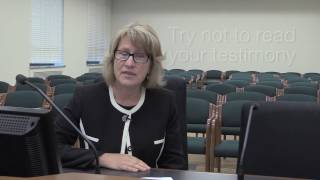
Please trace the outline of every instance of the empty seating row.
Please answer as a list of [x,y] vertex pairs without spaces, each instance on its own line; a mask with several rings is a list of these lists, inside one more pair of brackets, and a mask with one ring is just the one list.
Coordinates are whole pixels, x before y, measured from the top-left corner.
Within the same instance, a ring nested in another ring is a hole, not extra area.
[[[188,143],[189,153],[200,154],[205,154],[206,158],[206,169],[212,171],[217,167],[219,172],[221,167],[220,157],[231,157],[236,158],[239,156],[238,152],[239,142],[237,139],[231,140],[226,140],[226,135],[240,136],[240,132],[242,107],[246,103],[273,101],[275,100],[280,101],[306,101],[316,103],[317,101],[316,94],[311,95],[297,94],[289,94],[291,89],[289,87],[285,95],[279,96],[275,99],[268,98],[267,96],[276,97],[276,88],[268,86],[259,93],[261,86],[257,85],[253,85],[246,87],[244,91],[240,92],[236,92],[236,87],[228,85],[225,87],[231,87],[229,92],[218,93],[209,90],[187,89],[187,114],[188,132],[193,133],[202,133],[206,135],[202,137],[188,137]],[[213,125],[214,129],[209,129],[209,125]],[[220,139],[221,135],[224,139]]]

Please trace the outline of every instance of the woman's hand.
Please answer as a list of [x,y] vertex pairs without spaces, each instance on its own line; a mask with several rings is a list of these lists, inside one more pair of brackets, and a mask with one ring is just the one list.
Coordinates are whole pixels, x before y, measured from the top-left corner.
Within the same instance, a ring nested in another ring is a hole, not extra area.
[[150,167],[145,163],[141,160],[133,156],[132,156],[125,154],[107,153],[103,153],[99,158],[99,162],[101,166],[112,169],[118,170],[122,170],[134,172],[142,171],[146,171],[150,169]]

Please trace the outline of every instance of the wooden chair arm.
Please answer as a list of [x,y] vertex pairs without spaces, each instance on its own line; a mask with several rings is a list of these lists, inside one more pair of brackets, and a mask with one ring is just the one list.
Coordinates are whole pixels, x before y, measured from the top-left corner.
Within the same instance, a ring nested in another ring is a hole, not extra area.
[[210,107],[211,111],[210,109],[211,114],[208,115],[210,115],[209,118],[214,119],[218,117],[218,105],[217,105],[210,103]]
[[51,82],[50,81],[46,79],[45,82],[46,85],[50,87],[51,87]]
[[226,103],[226,96],[224,95],[218,95],[218,100],[217,105],[221,105]]
[[205,151],[205,155],[206,163],[205,170],[208,171],[210,170],[210,159],[212,152],[211,146],[213,135],[212,123],[215,122],[218,117],[217,108],[217,106],[211,103],[210,102],[209,114],[209,118],[207,120],[206,131],[206,135],[205,146],[206,144]]
[[227,73],[223,72],[221,74],[220,80],[223,80],[221,81],[225,80],[226,76],[226,74]]
[[208,80],[207,79],[207,72],[203,72],[202,75],[203,82],[204,81]]
[[211,119],[211,124],[210,122],[211,128],[210,133],[211,137],[207,139],[211,140],[210,141],[209,143],[210,145],[210,153],[214,153],[214,149],[217,144],[221,143],[221,121],[222,117],[221,115],[222,111],[222,107],[220,104],[217,108],[217,112],[215,117]]
[[244,87],[236,87],[236,92],[244,92]]
[[53,87],[47,86],[47,94],[49,97],[53,97],[54,95],[54,93],[55,87]]
[[[207,164],[208,166],[208,170],[211,171],[212,167],[212,162],[211,162],[214,158],[214,149],[217,143],[221,141],[221,135],[219,135],[220,127],[220,117],[219,112],[217,112],[215,116],[213,116],[210,120],[210,130],[208,130],[208,133],[211,133],[207,135],[206,144],[206,158],[210,158],[205,161],[210,163],[206,164],[206,168],[207,170]],[[221,109],[221,106],[217,106],[219,107],[215,108],[219,111],[221,111],[217,109]]]
[[277,87],[276,91],[277,89],[277,96],[283,96],[284,94],[284,89],[278,89]]
[[320,104],[320,90],[318,88],[317,93],[317,103]]
[[12,86],[10,85],[8,88],[7,92],[10,93],[8,92],[12,92],[16,91],[16,85]]
[[211,144],[212,131],[211,128],[212,118],[208,118],[207,120],[205,142],[205,171],[207,171],[207,173],[210,169],[210,162],[211,148],[210,150]]
[[6,96],[7,93],[0,93],[0,106],[4,105]]

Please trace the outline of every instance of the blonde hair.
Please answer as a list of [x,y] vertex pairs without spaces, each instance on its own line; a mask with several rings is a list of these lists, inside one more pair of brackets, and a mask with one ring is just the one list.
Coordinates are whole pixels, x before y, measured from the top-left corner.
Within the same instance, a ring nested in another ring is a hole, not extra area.
[[118,46],[121,40],[126,37],[136,46],[143,49],[149,57],[150,63],[150,70],[143,83],[141,84],[146,88],[156,88],[160,87],[164,85],[163,76],[163,69],[162,64],[163,56],[159,39],[156,33],[152,27],[148,25],[145,25],[137,23],[133,23],[119,30],[112,42],[108,55],[105,60],[104,77],[108,85],[112,85],[115,81],[114,68],[113,66],[114,62],[114,53]]

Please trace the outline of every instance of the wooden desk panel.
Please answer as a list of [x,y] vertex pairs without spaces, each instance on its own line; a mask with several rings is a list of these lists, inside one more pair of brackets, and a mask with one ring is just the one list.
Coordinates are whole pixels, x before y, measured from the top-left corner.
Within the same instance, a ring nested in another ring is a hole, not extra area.
[[62,174],[45,176],[34,177],[26,178],[8,177],[0,176],[0,180],[139,180],[139,178],[122,176],[118,176],[102,175],[91,174],[83,173],[64,173],[66,174]]
[[[92,175],[93,171],[87,171],[71,170],[67,170],[68,171],[77,171],[72,173],[66,173],[55,175],[26,178],[8,177],[0,176],[0,180],[138,180],[142,177],[171,177],[175,180],[238,180],[237,175],[233,174],[213,173],[202,172],[186,171],[173,170],[161,169],[151,169],[151,171],[145,172],[132,173],[128,172],[111,170],[106,169],[102,169],[102,175],[93,174]],[[244,180],[297,180],[299,179],[291,178],[267,177],[264,176],[245,176]]]
[[[185,171],[180,170],[164,169],[158,169],[154,168],[149,171],[143,172],[132,172],[120,171],[103,168],[101,168],[101,174],[107,175],[118,176],[125,176],[141,178],[142,177],[171,177],[175,180],[216,180],[214,179],[221,180],[236,180],[237,176],[234,174],[211,173],[207,172]],[[94,170],[87,171],[71,169],[64,169],[64,172],[69,172],[90,173],[94,173]]]
[[25,180],[25,178],[11,177],[4,176],[0,176],[0,180]]
[[[238,178],[236,174],[231,174],[215,173],[207,172],[185,171],[180,170],[162,169],[151,169],[150,171],[144,172],[129,172],[113,170],[102,168],[101,169],[101,174],[108,175],[117,176],[121,176],[138,177],[136,178],[145,177],[171,177],[175,180],[238,180]],[[274,177],[246,175],[244,179],[245,180],[298,180],[300,179],[294,178]],[[94,170],[86,171],[71,169],[64,169],[64,172],[71,172],[90,173],[94,173]]]

